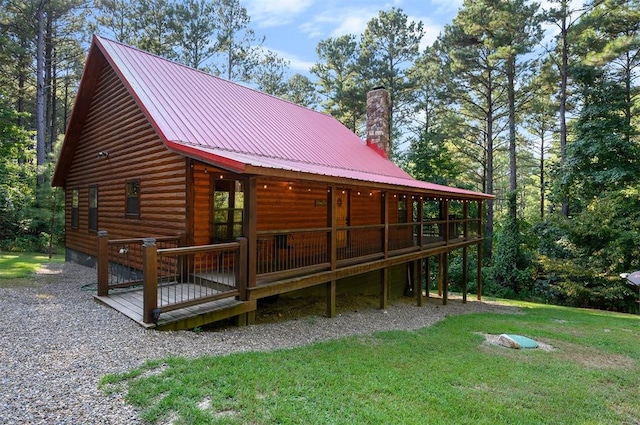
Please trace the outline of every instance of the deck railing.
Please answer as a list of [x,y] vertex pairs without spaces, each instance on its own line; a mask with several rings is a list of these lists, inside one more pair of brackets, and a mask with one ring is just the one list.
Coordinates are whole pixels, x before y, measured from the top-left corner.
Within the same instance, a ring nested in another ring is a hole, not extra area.
[[337,259],[338,261],[369,256],[383,253],[384,225],[369,225],[367,226],[360,226],[342,227],[337,229]]
[[[142,285],[143,281],[142,252],[143,238],[136,238],[109,240],[107,231],[98,231],[98,295],[104,296],[114,289],[127,288]],[[158,248],[174,248],[180,246],[182,241],[182,236],[155,237]]]
[[143,321],[147,323],[156,323],[161,313],[227,298],[245,296],[247,280],[246,272],[247,256],[247,239],[239,238],[237,242],[190,247],[158,249],[156,242],[153,238],[144,239],[143,250],[144,288],[143,303]]
[[[424,249],[477,238],[481,221],[475,218],[461,219],[451,218],[447,220],[425,220],[420,222],[384,224],[336,227],[336,258],[340,266],[344,263],[351,263],[357,259],[374,257],[384,255],[385,251],[385,228],[388,228],[387,250],[390,256],[399,255],[408,251]],[[330,267],[329,241],[331,236],[331,228],[315,228],[313,229],[303,229],[264,231],[258,232],[257,241],[257,274],[269,279],[266,275],[285,276],[287,271],[312,267]]]
[[327,246],[327,240],[330,228],[316,228],[314,229],[304,229],[280,231],[264,231],[258,233],[257,242],[257,274],[268,274],[287,270],[321,265],[329,262]]

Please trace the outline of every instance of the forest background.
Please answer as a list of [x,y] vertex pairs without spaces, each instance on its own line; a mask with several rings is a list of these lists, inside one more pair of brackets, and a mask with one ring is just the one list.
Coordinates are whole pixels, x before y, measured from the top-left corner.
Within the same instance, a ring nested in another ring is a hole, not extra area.
[[[64,244],[63,191],[50,187],[50,179],[78,86],[91,35],[96,33],[332,115],[358,134],[363,134],[367,90],[383,84],[392,94],[392,144],[394,161],[418,179],[477,190],[495,195],[485,208],[484,294],[629,312],[636,310],[636,293],[618,274],[640,269],[640,186],[639,141],[640,0],[548,1],[544,5],[524,0],[465,0],[457,15],[429,48],[419,49],[424,33],[423,22],[412,21],[401,9],[380,10],[362,33],[324,39],[316,46],[317,60],[309,75],[291,74],[288,61],[263,46],[265,39],[254,31],[246,9],[239,0],[0,0],[0,251],[62,251]],[[451,289],[459,289],[463,278],[460,258],[453,257],[450,273]]]

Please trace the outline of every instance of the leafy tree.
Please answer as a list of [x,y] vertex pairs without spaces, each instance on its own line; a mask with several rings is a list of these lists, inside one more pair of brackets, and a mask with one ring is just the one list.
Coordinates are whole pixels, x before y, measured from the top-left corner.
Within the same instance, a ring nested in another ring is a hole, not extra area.
[[[504,59],[498,54],[498,50],[486,26],[477,24],[487,17],[488,11],[483,4],[472,1],[466,1],[451,25],[446,26],[444,33],[439,38],[439,44],[454,85],[448,94],[448,100],[462,118],[460,137],[452,141],[460,153],[479,164],[481,169],[484,193],[494,194],[494,161],[499,144],[498,135],[504,128],[499,125],[506,115],[505,79],[502,70]],[[492,255],[491,242],[493,237],[494,217],[494,202],[488,199],[485,227],[485,255],[490,259]]]
[[177,35],[173,24],[176,20],[176,4],[169,0],[140,0],[135,3],[135,12],[134,19],[137,32],[137,40],[136,45],[143,50],[170,59],[174,60],[178,58],[176,51]]
[[203,65],[215,54],[216,50],[212,41],[215,39],[217,18],[216,11],[216,3],[210,0],[186,0],[185,2],[177,4],[175,10],[176,21],[174,25],[176,29],[176,43],[179,54],[178,60],[182,63],[193,68],[207,70],[207,67]]
[[125,0],[95,0],[97,28],[94,29],[95,32],[102,30],[106,32],[117,41],[131,45],[137,45],[138,31],[135,20],[136,18],[134,9],[130,7],[130,3]]
[[623,113],[626,121],[625,125],[628,132],[624,134],[624,138],[628,143],[639,133],[633,129],[632,121],[637,117],[640,91],[635,84],[640,68],[640,1],[634,0],[606,0],[597,3],[583,18],[576,29],[581,35],[585,50],[583,56],[587,65],[600,67],[610,81],[614,81],[623,87],[624,95]]
[[277,55],[276,53],[269,51],[264,56],[260,62],[258,67],[254,70],[254,80],[258,89],[266,93],[276,96],[281,97],[285,95],[287,91],[287,83],[286,76],[289,66],[289,62]]
[[232,81],[253,81],[253,70],[260,62],[260,51],[264,38],[257,38],[253,30],[249,27],[250,21],[246,8],[240,4],[239,0],[219,0],[216,9],[218,30],[215,48],[220,58],[212,67],[215,73]]
[[366,89],[363,84],[358,67],[358,52],[359,46],[355,35],[345,35],[334,39],[332,38],[320,41],[316,49],[319,60],[310,70],[316,76],[320,95],[324,98],[322,105],[326,111],[356,133],[364,119],[366,111]]
[[446,145],[447,140],[452,136],[451,129],[448,125],[454,117],[448,109],[444,99],[450,81],[444,65],[434,49],[428,47],[423,54],[418,58],[408,73],[413,85],[413,121],[409,126],[416,135],[409,138],[410,146],[404,158],[405,168],[417,179],[443,184],[453,184],[456,178],[460,173],[458,163],[454,161]]
[[533,96],[529,103],[524,120],[524,127],[533,138],[529,141],[529,146],[534,152],[538,160],[539,194],[539,218],[543,219],[545,215],[546,172],[547,166],[546,160],[551,147],[552,136],[556,129],[556,117],[557,105],[555,101],[552,97],[555,92],[555,76],[549,66],[545,66],[533,80],[531,84],[533,88]]
[[5,99],[4,90],[0,89],[0,130],[0,243],[4,241],[14,241],[27,224],[27,218],[24,213],[32,201],[31,197],[34,193],[35,179],[35,169],[33,165],[20,164],[20,161],[32,156],[27,152],[30,146],[30,134],[17,124],[18,113],[12,108],[8,106]]
[[614,191],[640,179],[637,159],[640,154],[639,145],[626,140],[626,136],[632,132],[624,113],[626,106],[626,92],[624,86],[606,79],[602,69],[590,67],[575,68],[575,77],[580,85],[580,94],[584,103],[575,126],[576,140],[568,145],[566,164],[563,175],[564,193],[571,193],[588,201],[602,192],[604,187],[608,191]]
[[[497,285],[501,289],[500,296],[517,297],[522,295],[524,291],[529,291],[533,282],[533,273],[531,253],[525,247],[520,236],[522,232],[520,220],[508,214],[497,234],[495,252],[489,274],[493,284]],[[516,193],[512,191],[509,194],[508,203],[516,203]],[[514,209],[510,205],[509,209]]]
[[407,111],[411,98],[411,82],[406,75],[408,66],[419,56],[419,49],[424,33],[422,22],[409,21],[408,16],[400,9],[393,8],[389,11],[380,11],[377,17],[370,20],[362,36],[359,59],[360,72],[371,86],[383,85],[391,94],[391,111],[389,117],[391,151],[393,155],[397,154],[397,145],[393,139],[395,134],[399,134],[399,129],[405,121]]
[[[519,56],[529,53],[534,45],[540,41],[542,34],[537,14],[538,4],[533,4],[520,0],[515,0],[506,2],[496,2],[490,1],[491,11],[491,18],[488,23],[488,31],[492,39],[487,41],[495,43],[498,47],[497,55],[504,58],[504,71],[507,82],[506,86],[508,103],[509,152],[510,192],[517,192],[517,167],[516,142],[517,138],[516,125],[516,115],[524,102],[520,100],[516,106],[516,97],[525,98],[522,92],[527,86],[517,79],[522,78],[522,73],[530,68],[530,61],[518,61]],[[510,202],[510,214],[515,220],[517,211],[516,202]],[[521,88],[517,94],[516,84]]]
[[286,86],[286,91],[284,98],[292,102],[311,108],[318,104],[318,97],[316,92],[314,83],[307,77],[298,73],[296,73],[288,79]]

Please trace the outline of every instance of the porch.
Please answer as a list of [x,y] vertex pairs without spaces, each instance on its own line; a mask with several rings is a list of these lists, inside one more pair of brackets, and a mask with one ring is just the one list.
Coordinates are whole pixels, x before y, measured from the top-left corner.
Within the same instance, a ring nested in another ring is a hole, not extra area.
[[[471,216],[467,201],[461,201],[461,215],[439,214],[436,218],[423,212],[422,203],[418,206],[419,212],[409,223],[389,223],[372,225],[342,226],[333,225],[329,227],[270,230],[258,231],[246,238],[238,238],[235,242],[183,247],[184,237],[174,237],[109,240],[108,233],[103,231],[98,233],[98,292],[96,299],[118,310],[147,328],[168,329],[187,329],[232,317],[241,325],[251,322],[259,299],[320,285],[326,288],[327,316],[334,317],[336,308],[336,281],[370,272],[380,272],[380,308],[388,306],[389,283],[388,272],[390,267],[405,264],[410,268],[412,291],[418,305],[422,304],[431,275],[428,258],[437,256],[439,265],[436,277],[443,304],[447,304],[448,254],[454,250],[462,250],[464,276],[467,276],[468,248],[476,246],[481,253],[481,202]],[[477,267],[478,297],[481,296],[480,266]],[[444,206],[439,209],[446,211],[449,200],[439,200]],[[463,300],[467,297],[466,280],[463,286]]]

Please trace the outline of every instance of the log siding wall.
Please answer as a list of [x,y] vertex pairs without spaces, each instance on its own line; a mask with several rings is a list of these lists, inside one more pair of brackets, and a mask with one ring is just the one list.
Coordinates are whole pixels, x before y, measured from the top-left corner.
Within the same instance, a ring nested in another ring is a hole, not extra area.
[[[96,232],[88,229],[88,206],[89,186],[98,185],[98,230],[108,230],[110,239],[153,236],[171,236],[186,232],[186,189],[186,159],[168,150],[114,72],[110,67],[104,67],[101,72],[83,131],[75,151],[73,161],[65,182],[66,228],[66,245],[68,249],[96,256]],[[126,216],[126,181],[138,180],[140,184],[140,217]],[[72,189],[79,190],[78,228],[71,227]],[[108,156],[98,156],[98,152],[108,152]]]

